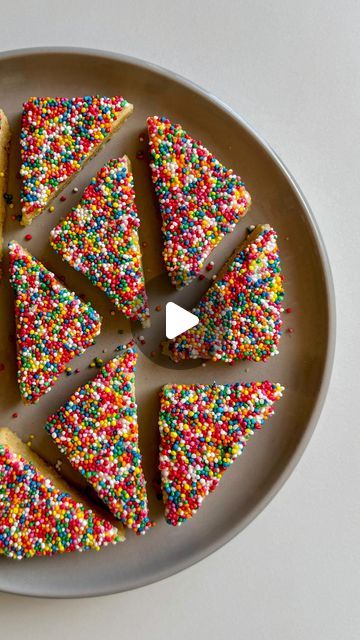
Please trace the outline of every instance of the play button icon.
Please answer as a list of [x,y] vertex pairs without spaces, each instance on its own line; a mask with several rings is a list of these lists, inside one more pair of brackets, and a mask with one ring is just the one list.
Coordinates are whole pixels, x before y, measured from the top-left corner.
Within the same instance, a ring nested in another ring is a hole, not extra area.
[[177,304],[169,301],[166,305],[166,335],[167,339],[172,339],[197,325],[199,321],[198,317]]
[[[198,324],[198,319],[195,314],[186,310],[195,308],[199,300],[208,288],[211,281],[207,278],[195,282],[179,290],[174,289],[167,274],[163,272],[148,280],[146,288],[148,296],[151,319],[151,326],[143,328],[139,323],[131,323],[131,332],[139,350],[150,362],[164,369],[175,370],[183,370],[194,369],[202,366],[201,359],[185,359],[176,363],[168,356],[166,347],[168,340],[175,338]],[[119,319],[116,315],[110,317],[109,322],[114,322],[114,326],[121,330],[119,326]],[[124,317],[123,324],[126,333],[127,322]],[[125,335],[121,340],[122,343],[126,341]]]

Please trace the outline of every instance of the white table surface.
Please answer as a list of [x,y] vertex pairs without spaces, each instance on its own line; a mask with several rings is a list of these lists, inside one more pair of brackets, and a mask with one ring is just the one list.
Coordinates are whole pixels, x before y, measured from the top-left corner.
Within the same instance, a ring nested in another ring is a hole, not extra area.
[[236,539],[199,565],[162,582],[136,591],[103,598],[67,601],[38,600],[0,594],[0,640],[125,638],[176,639],[245,638],[249,640],[350,640],[360,638],[359,488],[360,484],[358,395],[359,391],[359,342],[357,332],[360,325],[359,278],[360,57],[359,52],[360,3],[355,0],[262,0],[151,0],[77,1],[19,0],[10,3],[0,0],[0,49],[48,45],[74,45],[108,49],[140,57],[170,68],[204,86],[244,116],[272,145],[295,176],[314,210],[330,257],[337,295],[338,325],[336,361],[329,395],[315,434],[295,472],[268,508]]

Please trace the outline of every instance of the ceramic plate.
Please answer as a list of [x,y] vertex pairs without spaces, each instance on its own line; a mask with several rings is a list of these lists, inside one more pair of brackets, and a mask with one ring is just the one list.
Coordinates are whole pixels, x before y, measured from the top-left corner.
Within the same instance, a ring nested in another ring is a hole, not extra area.
[[[198,87],[172,73],[138,60],[104,52],[69,49],[45,49],[4,53],[0,58],[0,104],[9,116],[13,132],[9,192],[14,195],[15,214],[19,212],[19,141],[21,104],[30,96],[122,95],[135,105],[134,113],[122,128],[65,190],[66,202],[56,199],[54,213],[46,211],[26,231],[9,217],[4,240],[16,239],[65,280],[71,290],[85,294],[104,318],[102,331],[97,343],[72,365],[81,369],[79,374],[61,378],[53,389],[34,406],[22,406],[16,382],[13,300],[7,280],[7,259],[0,294],[1,323],[0,360],[6,367],[0,374],[0,424],[10,426],[26,440],[34,434],[33,448],[53,464],[62,457],[43,428],[48,415],[55,411],[78,386],[95,375],[88,365],[96,355],[108,360],[118,344],[142,333],[147,339],[138,359],[136,389],[139,408],[140,438],[151,509],[157,525],[145,536],[137,537],[129,530],[126,542],[100,551],[15,562],[7,559],[0,560],[0,590],[22,594],[59,597],[100,595],[128,590],[159,580],[191,565],[219,548],[242,530],[266,505],[289,476],[312,434],[326,394],[332,361],[334,342],[334,306],[330,270],[320,236],[308,206],[288,171],[267,144],[237,115],[221,102]],[[151,356],[164,332],[164,305],[171,300],[190,309],[209,284],[211,271],[202,282],[196,281],[184,291],[175,292],[169,283],[162,264],[160,227],[147,160],[137,158],[137,153],[146,149],[147,142],[139,140],[145,130],[146,116],[153,114],[163,115],[182,124],[190,134],[199,139],[226,165],[242,176],[253,200],[252,210],[212,254],[215,272],[244,237],[248,224],[269,223],[277,230],[286,289],[284,306],[292,308],[292,313],[284,315],[284,331],[280,344],[280,353],[264,364],[240,363],[232,367],[221,363],[211,363],[204,367],[195,362],[175,365],[159,355]],[[157,477],[158,438],[157,421],[159,390],[164,383],[221,383],[264,379],[283,384],[287,390],[264,429],[253,437],[241,458],[228,470],[216,491],[206,499],[198,514],[183,526],[173,528],[165,523],[162,503],[157,498],[154,483]],[[58,257],[48,244],[49,231],[79,200],[90,179],[108,159],[126,153],[132,161],[141,227],[141,240],[148,242],[144,254],[144,264],[154,328],[148,334],[129,324],[119,313],[111,315],[112,307],[103,294]],[[69,480],[88,490],[64,460],[61,471]],[[25,233],[31,233],[32,240],[24,242]]]

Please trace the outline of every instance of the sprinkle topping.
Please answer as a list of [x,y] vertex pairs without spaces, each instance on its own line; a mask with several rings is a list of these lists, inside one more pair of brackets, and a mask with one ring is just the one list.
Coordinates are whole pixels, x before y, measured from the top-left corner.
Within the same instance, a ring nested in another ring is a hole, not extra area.
[[283,386],[266,381],[240,384],[206,385],[167,385],[162,389],[159,421],[160,437],[160,469],[162,477],[162,488],[166,519],[169,524],[180,525],[195,514],[205,497],[216,488],[224,472],[242,452],[246,443],[256,430],[261,428],[264,421],[273,414],[273,403],[282,396]]
[[251,199],[241,179],[232,170],[228,170],[199,142],[190,137],[179,124],[172,124],[167,118],[155,116],[148,118],[149,141],[152,160],[151,166],[153,181],[162,216],[162,229],[164,237],[164,261],[172,282],[178,289],[187,284],[198,275],[206,258],[226,234],[233,230],[240,218],[245,215],[249,207]]
[[219,277],[210,287],[192,312],[200,319],[198,324],[168,343],[167,349],[171,358],[176,362],[183,359],[194,358],[217,360],[228,362],[241,359],[262,361],[278,353],[278,345],[281,332],[281,304],[284,295],[276,232],[266,225],[256,227]]
[[65,98],[33,97],[23,105],[22,128],[20,137],[22,165],[20,171],[23,181],[21,199],[23,215],[30,216],[36,211],[43,209],[62,184],[79,171],[86,158],[110,135],[115,122],[129,103],[119,95],[111,98],[96,96],[86,96],[69,99]]
[[0,444],[0,553],[10,558],[21,559],[36,556],[49,556],[57,553],[95,549],[117,541],[118,537],[117,529],[75,500],[68,494],[55,488],[51,480],[41,475],[31,463],[14,453],[6,446]]
[[93,344],[95,336],[100,332],[101,319],[89,303],[84,303],[57,280],[55,276],[16,242],[11,242],[9,246],[10,258],[10,281],[15,293],[15,305],[18,377],[20,392],[25,402],[34,404],[43,394],[48,392],[73,357],[80,354]]
[[145,480],[143,472],[138,440],[137,408],[135,398],[135,368],[137,357],[134,343],[130,342],[122,351],[119,356],[107,363],[93,381],[78,389],[61,409],[48,419],[46,428],[63,454],[67,456],[73,467],[81,473],[94,488],[113,514],[126,526],[133,529],[137,534],[145,533],[152,524],[149,520]]
[[133,321],[141,321],[144,325],[148,323],[149,316],[139,242],[138,231],[140,223],[135,202],[134,182],[129,167],[128,158],[110,160],[98,173],[87,188],[79,205],[69,214],[65,220],[52,230],[50,238],[51,244],[58,253],[77,270],[87,276],[91,282],[105,292],[120,311]]

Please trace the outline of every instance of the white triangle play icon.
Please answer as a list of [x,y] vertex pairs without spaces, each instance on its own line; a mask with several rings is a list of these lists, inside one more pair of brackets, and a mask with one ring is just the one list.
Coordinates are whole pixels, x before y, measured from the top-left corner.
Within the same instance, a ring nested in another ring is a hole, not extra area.
[[199,321],[199,318],[175,303],[170,302],[166,304],[166,336],[168,339],[172,339],[191,328],[197,325]]

